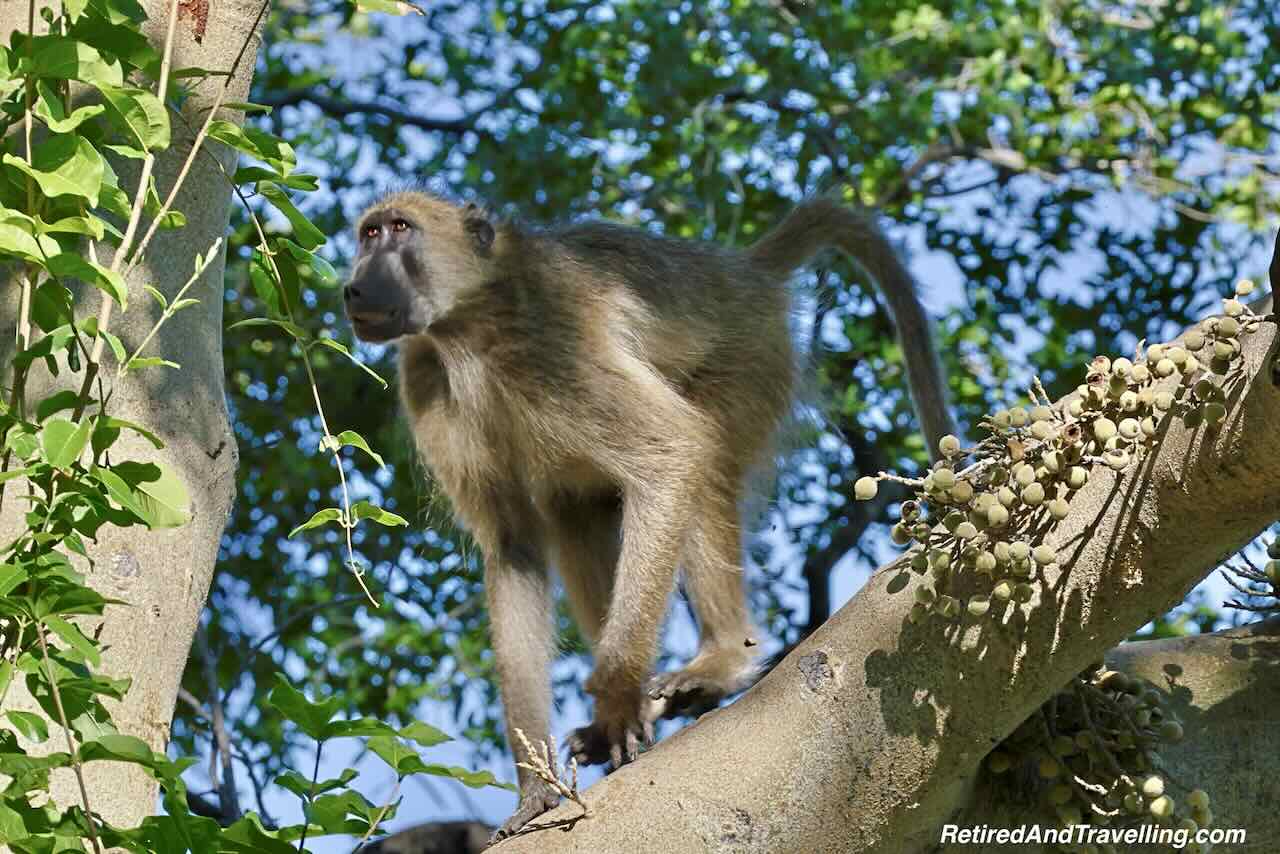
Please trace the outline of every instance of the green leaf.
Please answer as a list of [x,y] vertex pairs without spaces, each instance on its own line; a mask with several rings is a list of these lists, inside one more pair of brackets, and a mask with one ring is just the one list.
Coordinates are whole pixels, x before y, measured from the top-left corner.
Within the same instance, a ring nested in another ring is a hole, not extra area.
[[89,0],[62,0],[62,7],[69,20],[73,23],[79,20],[83,15],[88,6]]
[[[103,220],[92,214],[81,216],[65,217],[50,223],[46,223],[41,220],[36,221],[37,227],[42,234],[49,233],[61,233],[86,235],[98,240],[103,238],[106,225]],[[51,256],[58,253],[56,251],[46,253]]]
[[330,725],[328,731],[328,737],[356,737],[379,736],[393,737],[397,734],[395,728],[381,721],[371,717],[362,717],[357,719],[333,721]]
[[251,812],[223,830],[218,836],[218,854],[297,854],[296,849],[281,839],[277,831],[268,831],[262,824],[258,816]]
[[28,571],[23,567],[10,563],[0,564],[0,597],[6,596],[29,577]]
[[256,293],[266,307],[268,315],[274,319],[285,320],[288,314],[285,304],[282,300],[284,289],[260,249],[255,249],[249,265],[250,279]]
[[301,342],[307,342],[308,334],[303,328],[292,322],[286,320],[262,317],[242,320],[234,323],[227,327],[228,331],[246,327],[265,326],[276,326]]
[[306,734],[317,741],[321,741],[328,737],[330,722],[342,704],[342,697],[333,697],[322,703],[316,703],[309,700],[299,691],[291,686],[282,673],[276,673],[276,684],[272,689],[268,697],[268,703],[279,711],[289,720],[296,724]]
[[45,259],[60,254],[61,248],[55,240],[42,234],[37,235],[38,228],[34,220],[15,211],[8,210],[0,214],[0,252],[16,255],[26,261],[43,264]]
[[69,35],[119,59],[124,63],[138,69],[142,69],[148,78],[158,78],[161,59],[159,51],[151,44],[146,35],[131,17],[135,9],[141,8],[131,0],[88,0],[97,13],[78,22],[71,28]]
[[348,790],[343,792],[324,795],[315,799],[305,810],[308,820],[322,827],[329,834],[343,833],[353,835],[364,834],[381,811],[381,808],[373,804],[356,790]]
[[21,814],[4,802],[0,802],[0,843],[6,843],[17,842],[31,838],[32,834],[27,829],[26,824]]
[[82,744],[79,752],[81,760],[85,762],[96,761],[121,761],[150,766],[156,764],[156,756],[147,743],[138,738],[116,733],[101,736],[95,740]]
[[[61,35],[35,36],[32,43],[31,72],[37,77],[77,80],[96,86],[105,84],[118,86],[123,84],[123,71],[119,63],[106,61],[99,52],[87,43]],[[25,46],[17,52],[22,58],[20,68],[26,69]]]
[[357,432],[349,430],[344,430],[335,437],[339,447],[346,446],[355,447],[363,451],[367,454],[378,464],[380,468],[385,468],[385,463],[382,457],[371,449],[364,438]]
[[49,396],[39,401],[36,411],[36,420],[42,422],[58,412],[66,410],[74,410],[80,399],[78,394],[75,390],[65,389]]
[[19,733],[28,740],[37,743],[42,743],[48,739],[49,734],[47,722],[43,716],[33,713],[13,710],[4,713]]
[[315,338],[311,345],[322,345],[338,352],[347,357],[351,362],[364,371],[377,381],[385,390],[388,387],[387,382],[372,369],[357,359],[351,351],[344,345],[333,338]]
[[73,277],[99,288],[109,295],[124,309],[127,305],[127,288],[122,276],[117,272],[87,259],[75,253],[68,252],[56,255],[50,258],[47,265],[49,270],[57,276]]
[[292,147],[282,139],[251,127],[241,127],[231,122],[218,120],[210,123],[209,136],[255,158],[259,159],[275,169],[278,177],[282,179],[288,177],[296,163],[296,155]]
[[69,195],[85,199],[93,207],[97,207],[104,176],[103,159],[91,143],[82,136],[62,134],[43,140],[33,153],[33,162],[30,166],[23,159],[11,154],[3,155],[3,163],[13,167],[34,179],[45,196],[54,197]]
[[324,234],[300,211],[294,205],[285,192],[273,182],[258,182],[258,192],[283,214],[292,226],[294,237],[299,245],[308,250],[312,250],[326,242]]
[[124,509],[131,512],[138,520],[146,524],[147,520],[141,503],[138,499],[134,488],[117,474],[109,469],[101,467],[95,464],[90,469],[92,475],[106,488],[109,495]]
[[426,766],[416,752],[397,738],[393,737],[374,737],[367,740],[368,747],[394,770],[399,777],[403,777],[408,774],[421,772]]
[[[296,771],[289,769],[275,779],[274,783],[302,798],[309,798],[313,790],[311,780]],[[351,768],[346,768],[340,773],[339,777],[316,782],[313,793],[317,795],[347,786],[354,779],[358,776],[358,772]]]
[[456,766],[446,766],[438,764],[425,764],[420,772],[436,776],[450,777],[459,781],[470,788],[480,788],[488,786],[513,791],[517,790],[515,786],[499,781],[490,771],[472,771]]
[[74,332],[70,324],[65,324],[43,336],[28,348],[15,356],[13,360],[15,366],[29,366],[35,359],[42,358],[47,359],[71,346],[74,339]]
[[44,618],[45,625],[72,648],[81,654],[94,667],[101,666],[100,653],[95,643],[89,640],[76,625],[56,616],[51,615]]
[[415,721],[402,728],[399,733],[402,737],[410,739],[424,747],[431,747],[453,739],[438,729],[422,722]]
[[189,499],[182,482],[166,468],[154,463],[122,462],[107,468],[95,465],[91,467],[91,474],[100,481],[114,500],[151,528],[179,527],[190,520]]
[[374,505],[367,501],[360,501],[352,506],[351,510],[353,522],[365,519],[369,519],[379,524],[387,526],[408,526],[408,521],[401,516]]
[[12,426],[6,434],[5,441],[5,448],[15,453],[20,459],[29,460],[39,452],[41,446],[37,436],[21,423]]
[[515,787],[500,782],[489,771],[469,771],[459,767],[425,763],[416,752],[398,739],[386,737],[375,737],[368,740],[368,747],[389,765],[401,777],[417,773],[448,777],[458,780],[468,786],[475,788],[490,786],[511,790]]
[[134,146],[115,143],[102,143],[101,147],[126,159],[139,160],[143,160],[147,157],[147,152],[140,148]]
[[154,94],[144,89],[128,86],[98,85],[99,90],[113,109],[120,122],[144,150],[153,151],[166,149],[170,142],[170,127],[165,107]]
[[151,528],[179,527],[186,524],[191,518],[189,497],[184,484],[167,466],[159,463],[142,463],[125,462],[112,465],[112,470],[123,477],[134,486],[138,500],[146,513]]
[[[163,207],[163,203],[159,197],[153,177],[150,183],[145,201],[144,210],[147,215],[154,218],[159,215]],[[170,208],[159,222],[159,229],[170,230],[185,227],[187,221],[184,213],[174,208]]]
[[137,357],[128,360],[125,367],[129,371],[138,370],[153,367],[167,367],[179,370],[180,366],[178,363],[158,357]]
[[367,12],[374,12],[399,16],[410,15],[424,15],[425,13],[419,6],[406,0],[354,0],[357,8]]
[[78,425],[64,418],[51,418],[40,431],[40,438],[45,454],[45,458],[53,467],[64,469],[72,465],[79,456],[90,436],[90,424],[87,420]]
[[279,238],[277,242],[279,246],[283,247],[297,262],[304,271],[308,271],[318,279],[317,284],[323,287],[334,287],[340,284],[340,278],[332,265],[314,251],[308,250],[286,238]]
[[95,425],[92,439],[96,452],[104,449],[113,443],[120,430],[129,430],[143,437],[157,449],[162,449],[164,445],[163,441],[154,433],[143,426],[131,421],[110,416],[99,416],[94,419]]
[[[249,113],[261,113],[268,116],[275,109],[271,106],[246,102],[231,102],[223,105],[226,109],[239,111]],[[237,183],[240,183],[237,179]]]
[[148,284],[143,284],[144,290],[156,300],[161,309],[167,308],[168,302],[163,293],[153,286]]
[[236,170],[233,181],[237,185],[253,184],[259,181],[273,181],[289,189],[297,190],[305,192],[314,192],[319,188],[317,176],[300,173],[293,173],[286,177],[282,177],[278,172],[258,166],[243,166]]
[[62,98],[47,80],[38,80],[37,85],[37,97],[33,106],[33,113],[45,123],[54,133],[69,133],[76,130],[82,123],[105,112],[106,108],[100,104],[92,104],[79,107],[68,114],[64,107]]
[[103,330],[98,333],[104,337],[110,347],[115,358],[118,363],[124,363],[127,359],[127,353],[120,339],[116,335],[105,330]]
[[341,510],[337,508],[327,508],[317,512],[306,522],[296,527],[290,532],[289,537],[290,538],[303,531],[315,528],[342,519],[343,515]]

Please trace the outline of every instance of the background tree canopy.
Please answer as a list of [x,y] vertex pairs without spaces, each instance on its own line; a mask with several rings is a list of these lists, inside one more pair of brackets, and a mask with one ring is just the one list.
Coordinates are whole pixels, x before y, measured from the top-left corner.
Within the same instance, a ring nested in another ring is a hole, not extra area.
[[[1037,375],[1054,398],[1071,389],[1095,352],[1130,352],[1141,336],[1166,336],[1203,315],[1237,277],[1260,274],[1280,176],[1280,7],[1269,0],[1136,2],[1041,0],[811,3],[776,0],[692,2],[433,2],[415,16],[352,13],[345,3],[278,4],[271,14],[252,99],[275,110],[254,120],[289,140],[321,188],[306,199],[305,214],[330,236],[330,261],[341,272],[351,249],[348,221],[380,189],[416,181],[538,221],[598,215],[734,245],[751,243],[803,195],[837,188],[851,201],[874,207],[918,264],[962,423],[1018,398]],[[239,497],[223,546],[203,631],[183,683],[194,699],[210,695],[205,661],[214,661],[239,764],[260,790],[306,739],[257,706],[280,666],[361,714],[407,723],[430,701],[453,715],[451,731],[490,751],[502,747],[477,558],[425,481],[394,413],[396,396],[329,351],[315,351],[326,408],[385,454],[385,470],[350,457],[354,498],[371,497],[412,521],[409,530],[361,527],[356,544],[382,608],[371,609],[344,562],[339,533],[285,537],[335,496],[302,365],[283,336],[230,331],[225,363],[241,460]],[[775,642],[791,645],[824,620],[838,600],[882,547],[888,501],[854,506],[851,485],[861,473],[923,464],[889,317],[854,268],[834,258],[802,287],[801,335],[811,346],[818,418],[799,416],[768,505],[750,574],[758,613]],[[228,323],[263,313],[248,270],[252,226],[239,215],[229,252],[225,297]],[[305,322],[312,332],[350,341],[335,287],[304,288]],[[209,753],[210,727],[182,703],[172,730],[181,754]],[[557,674],[559,697],[577,696],[583,647],[573,641]],[[1209,608],[1163,622],[1160,632],[1212,625],[1220,615]],[[365,350],[379,374],[394,374],[391,352]]]

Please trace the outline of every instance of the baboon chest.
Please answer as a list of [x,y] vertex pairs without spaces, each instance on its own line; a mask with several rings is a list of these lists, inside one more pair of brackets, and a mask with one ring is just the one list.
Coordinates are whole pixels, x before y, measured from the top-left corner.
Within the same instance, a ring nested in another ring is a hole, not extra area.
[[538,507],[547,507],[558,493],[592,493],[610,489],[610,481],[596,461],[590,436],[594,431],[589,412],[551,397],[542,399],[505,393],[495,379],[472,393],[437,402],[418,414],[414,430],[419,449],[428,465],[455,501],[464,494],[484,502],[486,495],[518,496]]

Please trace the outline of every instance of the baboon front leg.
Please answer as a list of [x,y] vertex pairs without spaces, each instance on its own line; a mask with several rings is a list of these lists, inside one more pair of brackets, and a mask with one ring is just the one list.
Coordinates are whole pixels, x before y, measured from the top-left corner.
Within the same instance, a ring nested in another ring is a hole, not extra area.
[[685,538],[692,484],[688,478],[691,467],[680,464],[652,472],[646,481],[624,488],[622,520],[622,546],[609,611],[596,648],[596,666],[585,687],[596,699],[593,723],[574,732],[569,741],[570,752],[584,764],[608,762],[615,768],[636,758],[641,747],[653,741],[652,722],[645,718],[645,687],[657,650],[658,637],[674,581],[677,559]]
[[[551,699],[549,668],[555,642],[550,581],[531,544],[514,542],[505,540],[485,549],[485,583],[490,619],[490,628],[509,743],[517,762],[528,761],[514,732],[518,728],[535,744],[549,736]],[[516,811],[496,832],[494,838],[499,839],[514,833],[532,819],[558,804],[560,795],[525,768],[518,768],[519,801]]]
[[700,641],[698,653],[682,670],[655,676],[649,683],[648,695],[652,701],[647,713],[650,719],[699,714],[716,706],[722,698],[746,688],[755,676],[756,636],[748,611],[741,563],[742,557],[740,518],[735,496],[726,492],[702,503],[684,555],[685,587],[698,623]]

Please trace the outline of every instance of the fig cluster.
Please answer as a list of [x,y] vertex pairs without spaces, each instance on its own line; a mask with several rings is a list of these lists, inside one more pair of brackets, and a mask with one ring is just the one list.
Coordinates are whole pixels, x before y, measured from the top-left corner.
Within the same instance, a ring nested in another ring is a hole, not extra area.
[[[1124,673],[1100,667],[1077,678],[988,755],[985,770],[1003,779],[1020,770],[1033,780],[1043,811],[1062,827],[1084,824],[1118,828],[1153,822],[1161,826],[1185,828],[1193,836],[1196,829],[1209,826],[1214,822],[1209,797],[1201,788],[1175,793],[1173,782],[1160,772],[1158,748],[1182,740],[1183,726],[1166,707],[1166,696],[1147,682]],[[1204,853],[1208,847],[1200,846],[1193,849]]]
[[950,434],[939,441],[940,459],[923,478],[911,479],[884,473],[859,478],[854,485],[855,498],[868,501],[877,495],[880,481],[889,480],[910,486],[915,496],[901,503],[899,520],[890,531],[895,544],[916,547],[909,566],[925,578],[912,589],[915,599],[909,619],[917,623],[932,615],[954,622],[967,616],[1002,618],[1009,605],[1036,608],[1045,577],[1055,577],[1059,555],[1053,536],[1054,527],[1070,513],[1073,498],[1099,470],[1126,471],[1156,443],[1172,417],[1179,416],[1188,427],[1216,428],[1228,415],[1223,384],[1243,370],[1240,338],[1255,331],[1264,319],[1239,300],[1254,290],[1251,281],[1238,283],[1234,297],[1224,300],[1223,315],[1207,319],[1175,342],[1139,347],[1133,358],[1098,356],[1089,364],[1084,382],[1063,401],[1051,403],[1037,380],[1027,405],[998,410],[980,424],[989,435],[970,449]]

